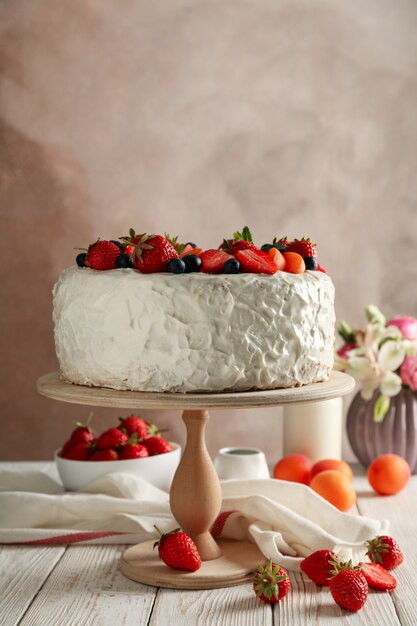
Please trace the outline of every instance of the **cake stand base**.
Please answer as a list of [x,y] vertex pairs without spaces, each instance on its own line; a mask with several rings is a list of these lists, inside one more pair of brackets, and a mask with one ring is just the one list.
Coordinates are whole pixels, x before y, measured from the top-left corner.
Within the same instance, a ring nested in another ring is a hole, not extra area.
[[200,569],[195,572],[186,572],[169,568],[159,559],[157,548],[153,549],[155,541],[153,540],[132,546],[125,550],[120,563],[121,572],[129,579],[148,585],[167,588],[197,590],[229,587],[239,585],[250,581],[256,571],[258,565],[264,562],[265,558],[256,545],[245,541],[222,540],[218,541],[222,554],[219,558],[203,562]]

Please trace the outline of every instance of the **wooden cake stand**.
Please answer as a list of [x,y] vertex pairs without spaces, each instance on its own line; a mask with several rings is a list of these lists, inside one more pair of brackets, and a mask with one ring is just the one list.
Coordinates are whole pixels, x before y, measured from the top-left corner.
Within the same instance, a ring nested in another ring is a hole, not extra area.
[[296,388],[263,391],[209,394],[180,394],[122,391],[69,384],[60,379],[58,371],[44,375],[37,380],[37,389],[40,394],[56,400],[77,404],[123,408],[136,410],[145,408],[162,409],[178,408],[183,410],[182,417],[186,425],[187,439],[183,455],[173,480],[170,495],[170,504],[173,515],[182,529],[192,537],[198,547],[203,563],[198,572],[188,573],[167,568],[159,559],[157,552],[153,550],[154,541],[144,542],[126,549],[121,560],[121,571],[130,579],[154,586],[184,589],[206,589],[232,586],[246,582],[251,578],[256,567],[265,558],[254,544],[241,541],[222,540],[216,543],[209,531],[220,510],[222,496],[220,482],[207,450],[205,440],[205,430],[209,417],[208,408],[257,408],[277,406],[292,403],[316,402],[346,395],[354,389],[354,380],[344,373],[332,372],[328,381]]

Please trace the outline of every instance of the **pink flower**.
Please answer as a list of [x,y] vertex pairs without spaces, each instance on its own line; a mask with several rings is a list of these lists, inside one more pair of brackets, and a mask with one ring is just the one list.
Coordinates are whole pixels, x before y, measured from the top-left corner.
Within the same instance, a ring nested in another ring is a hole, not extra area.
[[414,340],[417,339],[417,319],[410,317],[396,316],[390,320],[387,324],[387,326],[396,326],[400,331],[404,339]]
[[403,384],[409,386],[413,391],[417,391],[417,356],[407,356],[400,368],[400,373]]
[[349,351],[357,348],[356,344],[352,342],[348,343],[346,343],[337,350],[337,354],[341,357],[343,358],[347,358],[346,352],[347,353]]

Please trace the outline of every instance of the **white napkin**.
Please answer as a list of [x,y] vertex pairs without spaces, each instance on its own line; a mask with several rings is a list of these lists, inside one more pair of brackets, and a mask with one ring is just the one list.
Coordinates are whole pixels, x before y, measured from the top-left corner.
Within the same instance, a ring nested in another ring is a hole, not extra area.
[[[109,474],[89,484],[83,492],[66,492],[53,473],[1,469],[0,474],[0,543],[21,543],[33,545],[46,545],[76,543],[136,543],[156,537],[155,524],[164,531],[171,530],[176,524],[169,509],[169,495],[136,476],[122,473]],[[388,522],[341,512],[304,485],[271,479],[246,481],[226,481],[222,483],[223,499],[221,511],[212,528],[212,536],[236,539],[247,539],[256,543],[265,556],[274,560],[287,569],[298,570],[301,559],[319,549],[331,549],[345,558],[352,558],[354,562],[362,561],[365,551],[363,542],[387,531]]]

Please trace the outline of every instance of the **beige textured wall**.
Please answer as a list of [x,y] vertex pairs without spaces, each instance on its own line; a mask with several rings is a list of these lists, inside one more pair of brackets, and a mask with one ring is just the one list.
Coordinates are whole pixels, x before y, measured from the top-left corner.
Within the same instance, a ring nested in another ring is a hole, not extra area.
[[[71,419],[81,418],[88,410],[39,398],[33,388],[37,376],[56,367],[52,337],[50,289],[62,269],[73,261],[75,246],[124,233],[130,225],[142,230],[176,233],[205,245],[216,245],[222,237],[248,222],[260,243],[280,234],[309,235],[319,243],[321,261],[329,270],[337,287],[337,315],[358,321],[364,304],[373,301],[392,313],[417,314],[417,173],[417,3],[413,0],[236,0],[222,1],[178,0],[146,2],[142,0],[6,0],[0,5],[1,107],[0,179],[1,183],[2,367],[0,456],[4,459],[49,458],[71,427]],[[212,453],[222,444],[259,444],[273,460],[281,451],[279,411],[215,413],[207,435]],[[182,438],[182,423],[164,413],[160,420],[170,425],[174,438]],[[118,415],[113,411],[95,411],[104,428]]]

